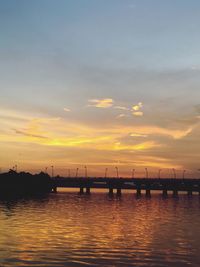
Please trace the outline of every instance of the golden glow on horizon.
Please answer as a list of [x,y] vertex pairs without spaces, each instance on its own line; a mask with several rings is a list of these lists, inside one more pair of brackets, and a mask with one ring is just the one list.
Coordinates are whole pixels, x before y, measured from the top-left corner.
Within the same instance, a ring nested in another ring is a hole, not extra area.
[[[157,155],[165,153],[169,157],[171,153],[168,149],[168,143],[183,139],[188,136],[197,128],[198,124],[191,125],[186,127],[178,128],[166,128],[153,125],[144,124],[123,124],[123,122],[116,120],[109,124],[103,125],[103,123],[93,125],[74,120],[75,121],[60,117],[42,117],[34,118],[30,113],[29,115],[11,110],[3,110],[3,116],[0,116],[0,121],[2,128],[0,134],[0,142],[4,144],[0,158],[4,165],[9,164],[9,161],[15,161],[17,151],[24,153],[23,150],[25,146],[35,149],[35,154],[32,154],[26,150],[26,158],[22,159],[29,165],[33,163],[39,165],[43,162],[50,161],[37,156],[42,152],[47,158],[47,153],[52,154],[52,159],[55,150],[58,155],[54,162],[63,166],[67,156],[67,162],[70,165],[87,163],[96,166],[115,165],[116,161],[121,163],[124,167],[134,165],[139,167],[148,166],[152,168],[182,168],[183,164],[174,160],[165,160],[165,156],[161,161]],[[59,151],[65,150],[68,156],[59,155]],[[30,164],[26,161],[29,158]],[[5,157],[5,153],[10,155]]]

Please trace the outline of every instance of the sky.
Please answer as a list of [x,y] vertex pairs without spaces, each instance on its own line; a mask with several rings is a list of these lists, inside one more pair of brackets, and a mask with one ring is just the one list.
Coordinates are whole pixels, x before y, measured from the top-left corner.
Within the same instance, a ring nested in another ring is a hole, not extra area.
[[106,168],[108,168],[108,176],[116,176],[116,165],[119,170],[119,175],[129,177],[135,168],[135,176],[144,176],[146,167],[153,178],[161,168],[163,177],[173,175],[172,168],[176,169],[177,176],[181,177],[184,169],[189,177],[198,176],[200,153],[200,39],[199,31],[200,25],[200,2],[196,0],[170,0],[166,1],[154,0],[34,0],[0,0],[0,147],[0,169],[5,170],[17,165],[19,169],[34,172],[42,170],[53,165],[56,173],[62,175],[74,175],[77,167],[80,175],[84,175],[84,166],[88,166],[88,176],[103,176]]

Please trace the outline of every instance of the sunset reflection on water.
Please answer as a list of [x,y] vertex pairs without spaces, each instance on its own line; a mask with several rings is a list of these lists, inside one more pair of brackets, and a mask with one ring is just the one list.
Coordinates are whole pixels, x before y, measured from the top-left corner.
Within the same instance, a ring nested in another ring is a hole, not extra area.
[[110,199],[105,192],[96,192],[88,196],[80,196],[75,192],[59,192],[42,199],[0,202],[0,263],[4,266],[81,266],[85,265],[94,266],[187,266],[191,264],[196,267],[200,261],[198,250],[200,243],[200,238],[198,231],[200,220],[199,216],[200,204],[198,195],[188,198],[185,194],[176,199],[170,198],[164,199],[159,195],[153,195],[151,199],[143,197],[138,199],[131,193],[123,194],[121,199],[115,197]]

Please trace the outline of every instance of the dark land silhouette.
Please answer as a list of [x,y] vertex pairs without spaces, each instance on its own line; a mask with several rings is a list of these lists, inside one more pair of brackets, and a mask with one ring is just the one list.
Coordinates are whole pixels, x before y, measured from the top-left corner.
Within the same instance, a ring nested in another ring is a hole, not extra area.
[[0,198],[20,197],[29,196],[33,196],[45,194],[50,193],[52,190],[52,181],[49,175],[43,172],[36,174],[33,175],[27,172],[21,172],[19,173],[15,171],[11,170],[9,172],[0,174]]

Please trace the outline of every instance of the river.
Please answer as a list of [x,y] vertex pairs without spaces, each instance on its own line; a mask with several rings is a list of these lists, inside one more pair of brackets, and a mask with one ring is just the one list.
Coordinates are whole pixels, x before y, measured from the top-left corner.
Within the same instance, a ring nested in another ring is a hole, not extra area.
[[174,198],[170,195],[165,199],[157,193],[150,198],[142,197],[137,199],[133,193],[123,193],[121,198],[109,198],[106,192],[94,192],[89,196],[80,196],[75,192],[62,192],[42,198],[0,201],[0,266],[6,267],[29,266],[47,266],[51,267],[64,266],[145,266],[200,266],[200,199],[198,195],[189,196],[180,194],[179,198]]

